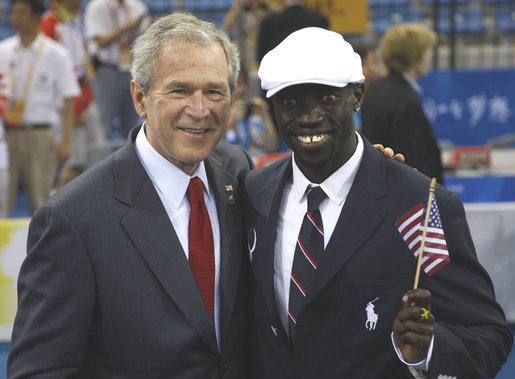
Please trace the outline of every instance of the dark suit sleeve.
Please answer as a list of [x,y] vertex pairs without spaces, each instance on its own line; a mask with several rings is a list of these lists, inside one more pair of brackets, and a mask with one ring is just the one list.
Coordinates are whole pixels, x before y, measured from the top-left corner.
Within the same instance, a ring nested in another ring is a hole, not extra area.
[[91,323],[95,297],[95,285],[90,263],[79,235],[67,218],[46,205],[35,214],[30,224],[28,242],[28,255],[22,265],[18,281],[18,309],[14,325],[12,340],[13,345],[8,360],[8,378],[13,379],[25,377],[57,379],[73,376],[81,364],[83,357]]
[[[424,114],[423,109],[418,99],[412,99],[408,98],[401,108],[396,111],[392,120],[391,126],[392,146],[399,152],[405,155],[406,163],[424,173],[428,173],[432,171],[430,167],[431,160],[428,142],[430,127]],[[380,140],[373,143],[380,143]]]
[[429,278],[424,275],[420,287],[429,289],[432,293],[432,312],[436,318],[434,348],[428,377],[436,379],[440,375],[462,378],[493,378],[506,360],[512,345],[513,336],[508,327],[502,310],[495,300],[493,285],[486,271],[478,262],[461,201],[455,195],[451,194],[445,197],[437,197],[451,262]]

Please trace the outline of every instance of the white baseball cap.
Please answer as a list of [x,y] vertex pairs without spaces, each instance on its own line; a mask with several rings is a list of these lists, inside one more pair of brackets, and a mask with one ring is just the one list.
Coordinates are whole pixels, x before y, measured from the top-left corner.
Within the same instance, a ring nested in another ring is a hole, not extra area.
[[299,84],[312,83],[344,88],[348,83],[363,83],[365,79],[363,75],[360,56],[355,52],[350,44],[338,33],[321,28],[313,27],[307,27],[294,32],[284,39],[279,45],[264,56],[261,62],[258,73],[262,88],[267,91],[266,98],[270,97],[286,87]]

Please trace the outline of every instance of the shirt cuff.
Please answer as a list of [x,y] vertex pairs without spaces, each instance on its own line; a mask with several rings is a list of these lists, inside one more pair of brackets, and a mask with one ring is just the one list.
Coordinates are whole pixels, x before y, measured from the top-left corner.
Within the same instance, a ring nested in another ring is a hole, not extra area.
[[396,343],[392,331],[391,336],[391,340],[394,348],[399,359],[406,365],[415,369],[419,369],[425,371],[426,373],[429,369],[429,366],[433,350],[434,338],[434,334],[432,337],[428,351],[427,358],[417,363],[410,363],[406,362],[404,358],[401,350]]

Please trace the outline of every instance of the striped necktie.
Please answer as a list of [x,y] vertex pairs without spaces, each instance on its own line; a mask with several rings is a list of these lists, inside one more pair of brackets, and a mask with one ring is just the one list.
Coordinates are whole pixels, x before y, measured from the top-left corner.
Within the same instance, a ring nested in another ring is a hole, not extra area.
[[322,258],[324,251],[324,233],[321,215],[319,209],[321,202],[325,199],[326,195],[320,187],[310,188],[307,196],[308,208],[303,220],[296,246],[294,256],[290,280],[289,307],[288,306],[289,322],[289,334],[292,341],[295,341],[295,329],[297,318],[304,306],[304,301],[309,291],[311,282],[318,265]]

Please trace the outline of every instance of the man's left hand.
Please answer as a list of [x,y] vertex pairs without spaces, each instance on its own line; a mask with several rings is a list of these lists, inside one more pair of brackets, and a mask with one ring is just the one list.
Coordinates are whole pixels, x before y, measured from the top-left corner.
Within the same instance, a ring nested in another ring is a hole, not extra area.
[[410,363],[417,363],[422,361],[427,358],[428,351],[434,332],[435,317],[431,313],[431,295],[430,291],[423,289],[410,290],[403,298],[403,305],[396,318],[393,324],[393,334],[395,341],[402,352],[405,360]]

